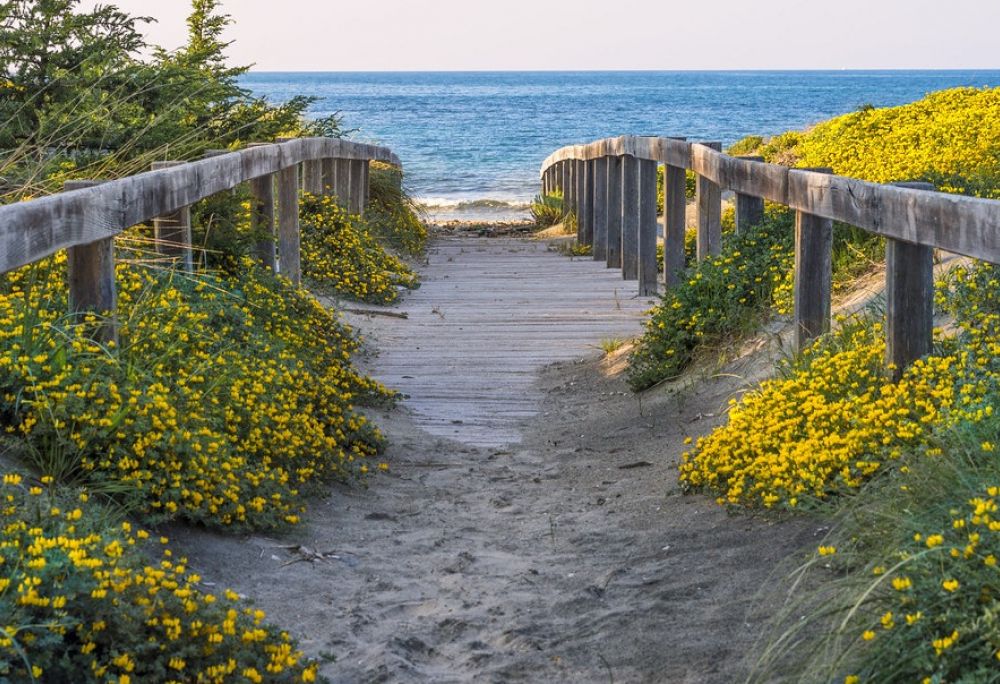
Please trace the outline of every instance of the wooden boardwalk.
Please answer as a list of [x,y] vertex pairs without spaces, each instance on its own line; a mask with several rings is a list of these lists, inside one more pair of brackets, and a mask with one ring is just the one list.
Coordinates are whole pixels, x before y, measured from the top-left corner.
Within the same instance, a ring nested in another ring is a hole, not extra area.
[[636,297],[637,283],[623,281],[619,270],[610,270],[588,258],[571,258],[552,251],[544,241],[496,238],[443,238],[431,242],[421,288],[405,297],[396,310],[408,313],[408,320],[378,317],[361,325],[379,355],[370,362],[369,370],[375,378],[406,395],[403,405],[411,412],[417,425],[435,436],[450,438],[473,446],[497,447],[521,441],[521,425],[542,410],[542,394],[534,388],[539,371],[549,364],[597,354],[601,340],[632,337],[641,332],[645,313],[654,302],[654,297]]

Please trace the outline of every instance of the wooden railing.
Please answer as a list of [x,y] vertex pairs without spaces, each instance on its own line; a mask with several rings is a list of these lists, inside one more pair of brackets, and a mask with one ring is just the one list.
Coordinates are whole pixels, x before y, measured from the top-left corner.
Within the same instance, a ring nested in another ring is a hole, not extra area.
[[[888,238],[886,256],[887,361],[897,378],[903,368],[931,351],[933,323],[933,254],[935,248],[1000,264],[1000,202],[936,192],[930,183],[876,184],[830,174],[830,169],[796,169],[764,162],[760,157],[734,157],[723,154],[719,143],[690,143],[681,138],[625,136],[562,148],[545,160],[541,172],[543,193],[562,191],[567,211],[577,215],[579,243],[593,246],[594,258],[622,271],[626,280],[638,280],[640,295],[656,294],[660,282],[669,287],[679,282],[685,268],[684,237],[686,226],[686,172],[691,169],[697,176],[697,259],[720,253],[722,189],[736,192],[736,227],[738,232],[762,220],[765,199],[796,210],[794,294],[795,347],[799,349],[831,328],[832,222],[839,221]],[[665,165],[664,256],[662,275],[657,271],[657,164]]]
[[[368,200],[370,162],[377,161],[400,167],[399,158],[386,148],[334,139],[309,138],[284,140],[274,144],[255,144],[236,152],[213,152],[197,162],[155,162],[152,171],[111,181],[71,181],[62,193],[0,207],[0,274],[31,263],[67,249],[70,313],[113,312],[116,307],[114,237],[132,226],[154,222],[156,250],[184,270],[193,268],[190,207],[196,202],[249,181],[253,199],[252,220],[257,233],[265,236],[256,247],[258,260],[298,285],[301,280],[299,222],[299,190],[336,196],[351,213],[361,214]],[[97,331],[101,338],[112,339],[117,335],[112,317]]]

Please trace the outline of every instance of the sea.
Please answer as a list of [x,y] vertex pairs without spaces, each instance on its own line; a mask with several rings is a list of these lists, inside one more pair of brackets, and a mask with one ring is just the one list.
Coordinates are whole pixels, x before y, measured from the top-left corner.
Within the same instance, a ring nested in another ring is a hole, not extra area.
[[505,221],[527,217],[530,200],[538,193],[540,164],[552,152],[560,147],[618,135],[659,135],[718,141],[728,145],[747,135],[770,135],[807,127],[831,117],[869,106],[886,107],[914,101],[933,91],[960,86],[1000,86],[1000,71],[746,71],[586,72],[250,72],[243,77],[244,87],[277,103],[299,95],[315,98],[310,111],[314,116],[338,115],[349,139],[389,146],[402,158],[408,191],[424,206],[429,221]]

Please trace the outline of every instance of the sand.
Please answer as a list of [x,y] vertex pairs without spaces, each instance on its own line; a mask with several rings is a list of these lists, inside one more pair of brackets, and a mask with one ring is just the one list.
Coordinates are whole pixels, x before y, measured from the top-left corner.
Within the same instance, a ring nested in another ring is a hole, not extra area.
[[616,372],[623,363],[592,348],[577,359],[552,365],[538,373],[533,386],[543,402],[540,414],[523,420],[522,442],[499,448],[478,448],[417,429],[405,407],[374,416],[392,441],[387,456],[392,471],[372,478],[368,487],[338,485],[308,510],[307,523],[280,539],[256,535],[237,538],[180,528],[169,530],[178,550],[213,586],[230,587],[254,599],[272,620],[296,636],[308,654],[326,659],[321,672],[335,682],[734,682],[746,671],[745,655],[761,630],[761,592],[782,579],[774,570],[817,544],[826,530],[819,520],[729,514],[708,497],[680,493],[676,469],[686,436],[704,434],[720,423],[727,398],[770,372],[767,351],[753,352],[717,372],[693,371],[686,381],[635,397]]

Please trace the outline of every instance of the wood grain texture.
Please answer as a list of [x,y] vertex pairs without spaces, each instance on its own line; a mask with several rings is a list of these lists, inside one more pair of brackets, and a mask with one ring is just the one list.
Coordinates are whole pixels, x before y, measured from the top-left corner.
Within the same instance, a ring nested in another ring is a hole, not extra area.
[[583,181],[582,188],[582,198],[578,226],[578,243],[582,245],[593,245],[594,188],[595,184],[595,175],[594,160],[582,162],[581,167]]
[[335,168],[335,180],[334,195],[336,196],[338,204],[342,207],[347,208],[349,201],[351,177],[351,161],[347,159],[337,159],[334,164]]
[[[71,314],[95,313],[103,319],[91,333],[94,340],[101,342],[118,341],[118,330],[116,317],[117,305],[117,292],[114,247],[114,239],[110,237],[87,244],[75,246],[67,250],[67,272],[69,296],[69,309]],[[67,181],[63,186],[67,191],[97,186],[99,181]]]
[[602,157],[594,161],[594,183],[593,230],[593,257],[595,261],[607,262],[608,222],[608,157]]
[[[888,238],[886,245],[886,362],[893,380],[899,380],[905,369],[915,361],[931,353],[933,344],[934,310],[934,248]],[[899,186],[917,190],[936,191],[931,183],[900,183]]]
[[275,231],[275,207],[274,186],[276,179],[276,174],[255,178],[250,181],[251,203],[251,227],[254,235],[258,236],[254,251],[256,257],[260,263],[273,272],[277,270]]
[[[758,196],[737,192],[735,204],[735,221],[737,234],[745,232],[752,226],[761,224],[764,219],[765,210],[764,199]],[[752,162],[763,162],[765,158],[757,156],[744,156],[739,159]]]
[[606,264],[608,268],[618,269],[622,267],[621,249],[622,245],[622,226],[624,207],[622,201],[623,165],[623,156],[609,156],[608,161],[607,190],[608,200],[608,223],[606,247]]
[[[153,222],[155,238],[155,246],[158,253],[174,261],[176,267],[191,273],[194,269],[192,238],[191,211],[190,206],[181,206],[168,213],[155,217]],[[153,162],[152,167],[153,172],[186,166],[185,162],[173,161]]]
[[[831,324],[833,220],[797,210],[795,230],[795,258],[793,291],[794,307],[793,319],[794,327],[794,349],[800,352],[813,340],[829,331]],[[818,175],[824,170],[815,170]]]
[[685,249],[684,247],[687,223],[686,172],[683,168],[667,165],[665,169],[664,185],[665,199],[664,238],[664,282],[666,287],[672,287],[681,282],[686,266]]
[[[711,256],[718,255],[721,251],[721,186],[709,177],[699,174],[697,178],[696,191],[697,231],[697,260],[701,261]],[[721,150],[721,143],[715,142],[701,143],[696,147],[714,150]]]
[[640,296],[655,295],[658,290],[657,235],[659,226],[657,218],[657,201],[658,197],[657,180],[657,161],[641,160],[639,164],[639,215],[638,238],[638,276]]
[[574,166],[574,206],[573,210],[577,218],[577,242],[584,245],[584,231],[585,217],[583,216],[585,207],[586,187],[586,163],[580,159],[573,162]]
[[622,161],[623,166],[622,177],[622,228],[621,253],[622,275],[625,280],[638,280],[638,256],[638,235],[640,219],[639,176],[639,160],[632,156],[623,156]]
[[278,246],[279,272],[297,286],[301,283],[301,270],[299,214],[298,169],[295,165],[280,171],[278,175],[278,195],[279,209]]
[[405,394],[402,405],[419,427],[435,435],[482,447],[500,447],[521,441],[524,419],[544,411],[544,396],[536,384],[540,372],[551,363],[597,355],[600,341],[611,338],[627,339],[642,333],[645,311],[652,305],[653,298],[636,298],[634,288],[624,285],[616,273],[589,259],[571,259],[551,251],[543,241],[461,238],[432,240],[426,265],[421,270],[422,288],[408,294],[393,312],[406,312],[408,319],[374,316],[362,322],[366,337],[380,353],[370,361],[372,376]]

